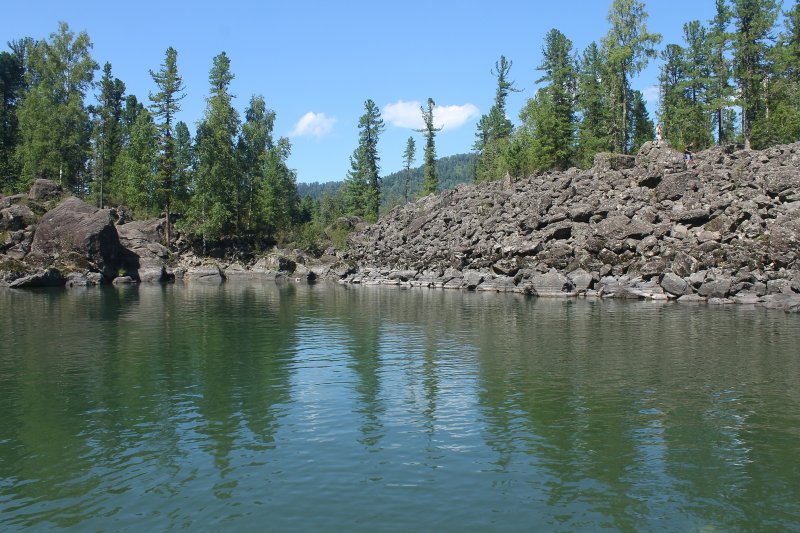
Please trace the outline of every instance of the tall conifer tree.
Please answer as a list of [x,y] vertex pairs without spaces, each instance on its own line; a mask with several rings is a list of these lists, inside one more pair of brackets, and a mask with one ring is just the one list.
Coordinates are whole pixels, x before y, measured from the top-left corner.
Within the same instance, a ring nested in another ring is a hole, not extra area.
[[150,70],[150,74],[158,88],[158,92],[154,94],[150,92],[151,110],[158,123],[159,135],[159,192],[166,215],[166,229],[165,236],[168,246],[170,242],[170,213],[177,169],[175,154],[174,123],[176,113],[180,110],[180,102],[183,98],[183,81],[177,70],[177,51],[172,47],[168,47],[165,54],[165,60],[158,72]]

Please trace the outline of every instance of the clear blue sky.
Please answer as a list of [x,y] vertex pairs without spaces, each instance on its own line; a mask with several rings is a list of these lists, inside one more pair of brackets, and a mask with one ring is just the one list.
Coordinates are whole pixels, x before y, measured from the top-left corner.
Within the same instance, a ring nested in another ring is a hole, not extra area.
[[[606,17],[611,0],[591,0],[551,2],[515,1],[508,2],[411,0],[403,2],[357,1],[340,2],[316,1],[180,2],[138,2],[38,0],[7,3],[3,8],[0,31],[2,42],[27,36],[42,39],[57,29],[58,20],[66,21],[74,32],[86,30],[94,44],[93,56],[100,65],[111,61],[114,75],[125,82],[128,92],[145,101],[154,87],[147,70],[158,70],[168,45],[178,50],[178,67],[187,88],[181,117],[193,131],[204,110],[212,57],[224,50],[228,54],[235,77],[231,87],[237,108],[243,112],[251,95],[260,93],[277,115],[275,136],[290,136],[293,147],[289,165],[298,171],[298,182],[343,180],[349,167],[349,157],[357,143],[357,122],[366,99],[372,98],[383,111],[387,126],[379,144],[383,175],[400,169],[406,139],[413,134],[421,146],[421,135],[413,132],[419,105],[431,97],[442,107],[445,130],[436,138],[439,157],[471,150],[477,120],[492,104],[495,80],[490,71],[501,54],[514,61],[511,76],[524,91],[509,97],[509,117],[516,122],[520,107],[535,93],[544,35],[553,27],[563,32],[579,51],[608,32]],[[683,23],[695,18],[705,22],[713,16],[714,0],[646,0],[649,30],[663,34],[665,43],[681,41]],[[657,61],[632,82],[649,97],[651,114],[656,108]]]

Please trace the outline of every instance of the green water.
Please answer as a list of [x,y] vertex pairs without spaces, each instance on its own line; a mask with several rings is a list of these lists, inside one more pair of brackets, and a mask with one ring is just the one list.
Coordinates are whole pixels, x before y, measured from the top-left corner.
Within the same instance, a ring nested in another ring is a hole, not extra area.
[[175,285],[40,291],[0,290],[0,530],[67,528],[83,531],[167,529],[309,531],[646,531],[800,530],[800,321],[797,316],[743,307],[716,308],[647,303],[537,300],[519,296],[365,287],[227,284],[219,287]]

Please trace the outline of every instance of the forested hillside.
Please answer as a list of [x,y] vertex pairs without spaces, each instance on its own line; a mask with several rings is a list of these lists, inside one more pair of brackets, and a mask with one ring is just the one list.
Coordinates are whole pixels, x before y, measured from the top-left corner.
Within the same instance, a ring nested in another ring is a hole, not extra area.
[[[583,50],[576,49],[568,36],[553,27],[543,41],[537,85],[518,117],[507,117],[506,98],[517,91],[511,59],[501,56],[493,68],[496,79],[494,105],[478,121],[472,154],[437,158],[434,98],[420,108],[422,143],[410,137],[404,154],[405,170],[380,178],[381,150],[399,150],[381,143],[384,126],[381,109],[368,97],[353,137],[351,168],[341,183],[298,185],[296,173],[287,165],[292,149],[289,139],[274,135],[276,114],[259,94],[236,100],[229,87],[234,75],[230,57],[223,51],[211,59],[207,86],[185,87],[179,66],[180,52],[168,46],[161,61],[153,57],[153,69],[140,74],[152,83],[147,96],[130,94],[107,61],[102,67],[92,56],[92,42],[86,31],[75,32],[63,21],[50,36],[18,36],[0,55],[0,190],[6,195],[28,190],[35,178],[49,178],[96,206],[128,205],[139,219],[174,214],[180,229],[191,236],[214,239],[233,234],[258,234],[289,238],[299,232],[308,236],[345,213],[374,221],[387,207],[467,181],[494,181],[506,175],[523,176],[574,167],[588,168],[597,152],[633,153],[652,136],[659,121],[664,139],[677,148],[705,149],[713,144],[741,144],[750,149],[800,140],[800,0],[782,4],[774,0],[713,0],[716,14],[711,21],[687,20],[681,43],[662,43],[662,36],[649,30],[646,6],[641,0],[611,0],[605,30]],[[660,64],[660,99],[656,118],[649,115],[642,92],[633,89],[632,81],[651,61]],[[195,127],[175,119],[188,90],[206,95],[206,109]]]

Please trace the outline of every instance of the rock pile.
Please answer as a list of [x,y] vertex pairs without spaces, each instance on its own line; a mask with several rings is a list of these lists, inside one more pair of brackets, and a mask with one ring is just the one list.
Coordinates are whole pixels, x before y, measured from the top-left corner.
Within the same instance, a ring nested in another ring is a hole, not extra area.
[[370,283],[517,292],[543,296],[592,295],[606,297],[671,299],[717,303],[759,303],[800,309],[800,144],[777,146],[764,151],[736,150],[732,147],[716,147],[700,153],[690,163],[663,142],[648,142],[635,157],[599,154],[592,169],[549,173],[521,180],[462,186],[394,209],[371,226],[350,236],[348,260],[359,268],[343,280],[350,283]]

